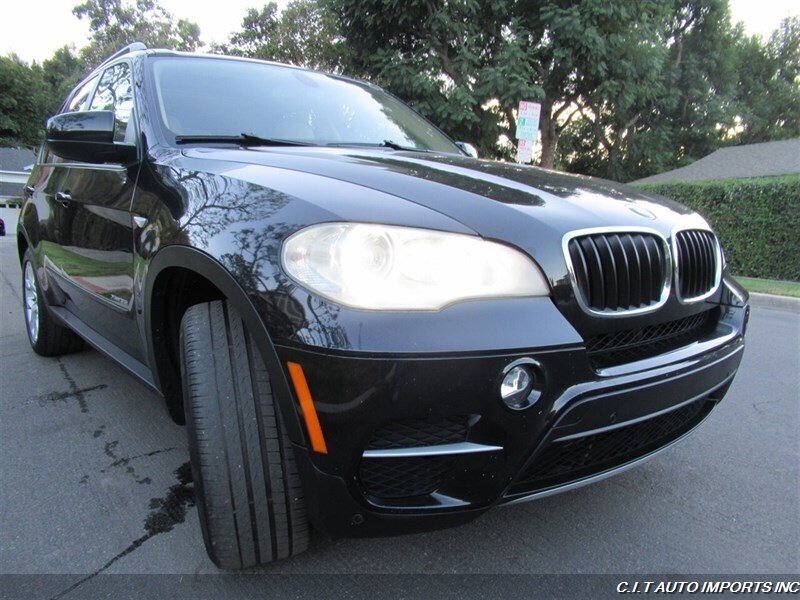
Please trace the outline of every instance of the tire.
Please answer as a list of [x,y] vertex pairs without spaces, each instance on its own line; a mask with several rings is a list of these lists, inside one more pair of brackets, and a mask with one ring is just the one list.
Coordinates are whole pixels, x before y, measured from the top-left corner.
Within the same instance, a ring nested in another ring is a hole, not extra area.
[[289,439],[280,418],[265,365],[239,315],[223,300],[189,307],[183,318],[180,332],[181,364],[185,413],[196,501],[206,549],[213,562],[222,569],[240,569],[289,557],[306,550],[309,539],[309,529],[301,485]]
[[62,355],[79,351],[83,348],[83,340],[71,330],[58,324],[50,312],[46,299],[41,290],[32,257],[31,249],[27,249],[23,257],[22,270],[22,292],[23,308],[26,330],[31,347],[39,355],[49,357]]

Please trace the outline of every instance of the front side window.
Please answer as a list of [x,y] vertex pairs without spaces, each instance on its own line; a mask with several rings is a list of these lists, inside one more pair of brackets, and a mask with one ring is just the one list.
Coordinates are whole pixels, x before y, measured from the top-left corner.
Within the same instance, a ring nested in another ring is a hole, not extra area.
[[301,142],[317,145],[383,145],[388,142],[411,148],[461,154],[459,150],[446,136],[402,102],[378,88],[325,74],[276,65],[219,58],[197,58],[163,57],[152,61],[158,107],[165,126],[173,135],[225,137],[248,134],[271,139]]
[[89,110],[113,110],[115,114],[115,121],[114,142],[133,142],[135,136],[131,119],[131,114],[133,107],[133,93],[128,63],[120,63],[107,69],[103,74],[90,106]]
[[99,77],[95,76],[80,87],[77,91],[68,105],[65,112],[73,112],[85,110],[87,102],[92,91]]

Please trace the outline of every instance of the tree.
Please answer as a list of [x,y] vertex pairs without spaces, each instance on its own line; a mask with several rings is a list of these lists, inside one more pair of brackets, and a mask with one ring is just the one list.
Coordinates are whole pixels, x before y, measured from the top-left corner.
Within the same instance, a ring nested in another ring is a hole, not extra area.
[[767,44],[763,44],[758,36],[749,37],[740,36],[736,67],[737,78],[734,104],[740,129],[733,138],[739,143],[749,143],[796,137],[800,136],[800,16],[784,19],[779,29],[773,33]]
[[340,72],[349,66],[349,49],[339,30],[335,15],[315,0],[292,0],[279,15],[276,3],[271,2],[258,9],[249,7],[243,19],[241,30],[231,36],[227,44],[215,46],[214,50],[223,53],[288,63],[309,68],[336,72]]
[[530,75],[530,62],[524,38],[515,31],[502,32],[511,24],[514,1],[504,0],[488,3],[411,0],[401,3],[385,0],[327,0],[326,5],[339,17],[344,34],[353,51],[353,68],[358,73],[362,73],[395,93],[456,138],[472,141],[484,155],[501,156],[502,151],[497,144],[500,134],[509,134],[508,125],[503,123],[506,108],[522,98],[539,98],[542,92]]
[[490,3],[469,0],[320,0],[339,16],[342,32],[352,47],[354,68],[398,94],[455,137],[476,142],[482,153],[495,158],[512,155],[517,103],[522,99],[541,101],[541,164],[623,180],[628,180],[685,164],[706,155],[723,144],[798,135],[798,43],[800,32],[797,19],[787,21],[766,46],[757,38],[748,39],[730,23],[728,0],[627,0],[621,3],[604,0],[496,0]]
[[[584,89],[581,100],[581,117],[570,124],[565,136],[559,165],[570,170],[626,181],[687,163],[702,157],[719,147],[735,120],[731,108],[731,95],[736,86],[736,66],[733,58],[737,33],[731,29],[727,0],[686,0],[669,7],[653,21],[654,28],[646,38],[631,46],[619,45],[621,55],[611,60],[605,78],[592,88]],[[620,67],[629,72],[619,74]]]
[[49,86],[51,93],[48,113],[53,115],[74,85],[84,76],[87,70],[83,61],[73,50],[70,46],[65,45],[54,52],[53,56],[42,63],[42,69],[45,80]]
[[0,130],[0,145],[10,145],[19,144],[32,147],[41,143],[43,121],[47,114],[50,101],[50,91],[41,68],[37,64],[29,65],[15,55],[0,57]]
[[623,180],[634,179],[689,163],[710,153],[722,145],[758,142],[800,136],[800,66],[799,62],[800,18],[787,19],[765,45],[758,36],[746,37],[742,25],[731,27],[727,0],[692,0],[684,2],[673,12],[659,35],[659,47],[666,51],[653,64],[652,78],[645,71],[635,78],[641,83],[630,91],[642,101],[630,103],[611,86],[601,85],[587,96],[586,118],[575,120],[567,132],[559,165],[566,169]]
[[[456,137],[477,142],[482,153],[492,156],[509,156],[513,146],[497,146],[500,134],[512,140],[516,124],[516,106],[521,99],[541,101],[542,165],[553,166],[561,132],[581,111],[589,94],[604,84],[624,94],[640,85],[664,50],[657,47],[658,28],[675,2],[671,0],[611,2],[600,0],[576,2],[517,0],[498,0],[490,3],[473,0],[413,0],[400,4],[390,0],[324,0],[340,17],[344,34],[354,49],[356,65],[395,92]],[[632,104],[640,99],[626,98]]]
[[88,21],[90,32],[89,44],[81,50],[81,56],[88,68],[93,68],[113,52],[135,41],[140,41],[151,47],[190,51],[196,50],[200,43],[200,30],[196,24],[186,19],[175,20],[172,14],[161,7],[156,0],[87,0],[81,4],[75,6],[72,13],[80,19]]
[[[657,42],[660,30],[675,3],[662,1],[644,2],[634,1],[614,3],[593,0],[576,3],[546,2],[531,20],[539,38],[533,46],[537,72],[543,82],[542,115],[540,128],[542,147],[541,165],[551,168],[555,166],[559,142],[564,131],[577,120],[592,141],[593,147],[603,147],[611,154],[616,154],[627,141],[628,132],[639,122],[641,111],[653,104],[664,85],[659,76],[660,67],[667,54],[667,47]],[[620,134],[609,137],[609,127],[596,117],[612,97],[614,123]]]
[[4,90],[0,97],[0,144],[19,143],[28,146],[37,146],[43,137],[43,126],[46,119],[56,112],[69,91],[85,72],[82,61],[69,47],[65,46],[56,50],[51,58],[44,61],[41,66],[36,63],[28,64],[12,54],[6,57],[0,57],[0,89]]

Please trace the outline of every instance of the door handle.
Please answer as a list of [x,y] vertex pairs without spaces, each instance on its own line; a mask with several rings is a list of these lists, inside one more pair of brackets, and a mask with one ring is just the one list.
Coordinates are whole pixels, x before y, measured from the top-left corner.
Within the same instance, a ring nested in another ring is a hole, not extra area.
[[55,197],[56,201],[60,202],[64,206],[68,206],[72,199],[72,198],[69,192],[56,192]]

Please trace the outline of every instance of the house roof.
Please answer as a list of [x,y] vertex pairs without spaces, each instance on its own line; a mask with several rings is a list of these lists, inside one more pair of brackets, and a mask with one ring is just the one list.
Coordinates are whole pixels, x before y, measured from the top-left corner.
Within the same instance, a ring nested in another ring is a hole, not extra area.
[[774,176],[800,173],[800,138],[728,147],[719,149],[709,155],[683,167],[637,180],[633,183],[658,183],[670,181],[691,181],[738,178]]
[[[24,172],[25,167],[29,166],[35,163],[36,157],[35,153],[29,149],[16,147],[0,147],[0,171]],[[19,198],[22,194],[22,184],[9,182],[0,182],[0,197],[8,197]]]
[[29,149],[16,147],[0,147],[0,170],[13,171],[22,172],[26,166],[32,165],[35,161],[35,153]]

